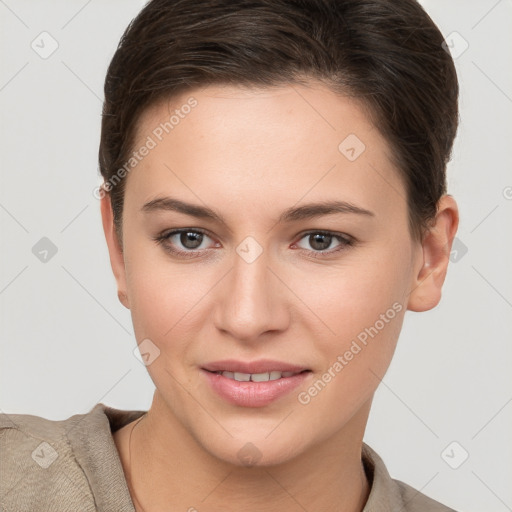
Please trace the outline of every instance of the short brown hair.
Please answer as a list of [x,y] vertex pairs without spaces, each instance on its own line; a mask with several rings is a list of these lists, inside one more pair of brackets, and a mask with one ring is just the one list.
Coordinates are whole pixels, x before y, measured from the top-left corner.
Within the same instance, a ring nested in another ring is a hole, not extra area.
[[[138,119],[148,107],[165,98],[170,99],[192,88],[217,84],[270,87],[275,85],[308,83],[308,79],[317,79],[336,92],[361,99],[374,123],[390,145],[395,165],[403,177],[406,189],[411,233],[420,239],[436,213],[438,201],[446,191],[446,165],[450,157],[458,123],[458,81],[452,57],[443,49],[443,35],[416,0],[151,0],[125,30],[107,71],[99,153],[100,170],[105,182],[111,183],[112,178],[128,159],[133,147]],[[122,217],[125,179],[121,179],[109,191],[118,238],[122,241]]]

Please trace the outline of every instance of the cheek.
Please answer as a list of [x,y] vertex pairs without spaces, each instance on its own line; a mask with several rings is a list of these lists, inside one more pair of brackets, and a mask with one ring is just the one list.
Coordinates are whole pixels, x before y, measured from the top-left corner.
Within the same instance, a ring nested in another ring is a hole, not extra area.
[[309,279],[307,284],[297,282],[297,296],[308,298],[307,303],[320,319],[321,334],[315,337],[315,352],[321,354],[323,366],[319,378],[328,384],[324,393],[322,383],[318,383],[317,388],[321,388],[323,398],[317,401],[325,404],[342,398],[345,405],[351,402],[355,404],[370,396],[379,383],[377,375],[382,377],[392,358],[401,328],[406,308],[405,301],[408,279],[407,250],[404,246],[401,258],[392,251],[378,251],[379,257],[359,259],[357,264],[348,264],[344,267],[323,274],[317,273],[315,279]]
[[194,310],[194,306],[207,291],[204,282],[189,271],[192,267],[183,268],[166,260],[162,250],[152,247],[147,249],[132,250],[130,259],[126,263],[127,288],[130,300],[130,310],[137,340],[148,337],[155,339],[155,343],[160,344],[173,337],[190,318],[189,313]]
[[[405,310],[405,301],[409,279],[407,252],[405,246],[402,251],[402,257],[397,256],[394,251],[388,249],[376,251],[364,255],[358,254],[345,260],[342,265],[335,267],[319,267],[314,273],[314,278],[302,279],[294,278],[293,285],[294,291],[319,318],[324,327],[325,335],[321,337],[330,345],[336,346],[336,339],[342,342],[356,337],[359,333],[372,326],[384,315],[384,321],[395,318],[398,309]],[[397,322],[387,322],[386,326],[391,324]]]
[[297,400],[304,408],[303,413],[307,415],[310,432],[318,432],[331,433],[345,423],[372,398],[392,359],[402,325],[405,309],[400,301],[392,300],[398,296],[385,288],[386,293],[375,293],[375,288],[370,287],[338,297],[338,301],[329,302],[326,296],[319,305],[319,311],[324,312],[323,319],[334,333],[330,332],[316,338],[315,342],[314,353],[321,354],[322,365],[317,371],[310,385],[300,390]]

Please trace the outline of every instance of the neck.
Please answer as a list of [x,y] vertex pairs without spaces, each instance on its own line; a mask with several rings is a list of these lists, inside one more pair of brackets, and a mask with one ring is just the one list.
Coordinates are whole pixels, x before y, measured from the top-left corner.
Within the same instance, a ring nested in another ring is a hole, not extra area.
[[[137,512],[150,512],[157,510],[186,510],[194,511],[238,509],[249,512],[256,511],[281,512],[291,510],[342,510],[346,512],[361,512],[367,500],[370,488],[361,459],[362,437],[370,409],[370,403],[354,416],[349,425],[334,436],[313,446],[294,459],[278,465],[262,467],[240,467],[218,459],[205,451],[170,412],[156,392],[151,408],[131,432],[130,461],[128,480],[131,493],[136,496]],[[168,435],[169,430],[176,433],[172,436]]]

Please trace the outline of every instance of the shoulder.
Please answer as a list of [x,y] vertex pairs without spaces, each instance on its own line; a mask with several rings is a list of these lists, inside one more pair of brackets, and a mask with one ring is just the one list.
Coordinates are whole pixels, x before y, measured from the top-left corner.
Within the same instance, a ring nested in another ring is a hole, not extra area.
[[403,512],[456,512],[455,510],[429,497],[407,484],[399,480],[393,480],[399,491],[405,507]]
[[83,415],[76,415],[65,420],[57,421],[27,414],[0,414],[0,457],[2,461],[2,478],[0,484],[0,496],[2,496],[2,504],[8,510],[39,510],[54,509],[56,502],[70,510],[74,506],[83,511],[95,511],[95,505],[87,479],[74,457],[72,449],[66,434]]
[[112,428],[116,429],[139,412],[117,410],[98,402],[88,413],[75,415],[63,420],[52,420],[29,414],[0,414],[0,459],[2,463],[2,476],[0,483],[1,504],[8,510],[24,511],[41,510],[65,510],[96,511],[102,505],[113,499],[107,488],[128,506],[123,510],[131,510],[123,473],[112,438]]
[[367,476],[371,484],[371,488],[369,496],[363,512],[395,512],[399,510],[403,512],[456,512],[455,510],[431,498],[407,484],[391,477],[381,457],[367,444],[363,443],[362,452],[362,458]]

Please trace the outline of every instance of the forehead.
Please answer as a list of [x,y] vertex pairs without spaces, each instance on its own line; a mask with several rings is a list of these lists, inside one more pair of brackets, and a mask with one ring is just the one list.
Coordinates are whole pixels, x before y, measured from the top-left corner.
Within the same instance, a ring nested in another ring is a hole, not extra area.
[[301,198],[316,199],[328,192],[353,202],[374,202],[374,207],[391,202],[404,201],[405,192],[397,170],[392,166],[388,144],[370,120],[361,104],[353,99],[338,95],[320,84],[310,86],[290,85],[268,88],[251,88],[232,86],[213,86],[189,91],[177,97],[157,103],[144,112],[138,123],[135,150],[150,142],[151,148],[128,177],[127,192],[140,203],[151,199],[157,194],[180,189],[188,198],[199,197],[206,202],[217,203],[222,197],[232,204],[235,196],[247,208],[256,201],[259,205],[287,201],[298,202]]
[[242,141],[244,148],[263,143],[270,149],[268,134],[280,135],[274,145],[293,145],[294,141],[321,139],[324,147],[329,146],[338,151],[338,139],[348,129],[366,138],[369,143],[379,142],[369,132],[374,132],[374,127],[368,118],[361,102],[357,99],[339,95],[317,82],[311,82],[309,86],[289,84],[270,87],[250,87],[219,85],[192,90],[170,99],[162,100],[148,108],[139,119],[136,136],[139,140],[152,132],[158,139],[172,132],[177,143],[181,131],[183,137],[194,131],[205,144],[221,135],[226,143],[237,144]]

